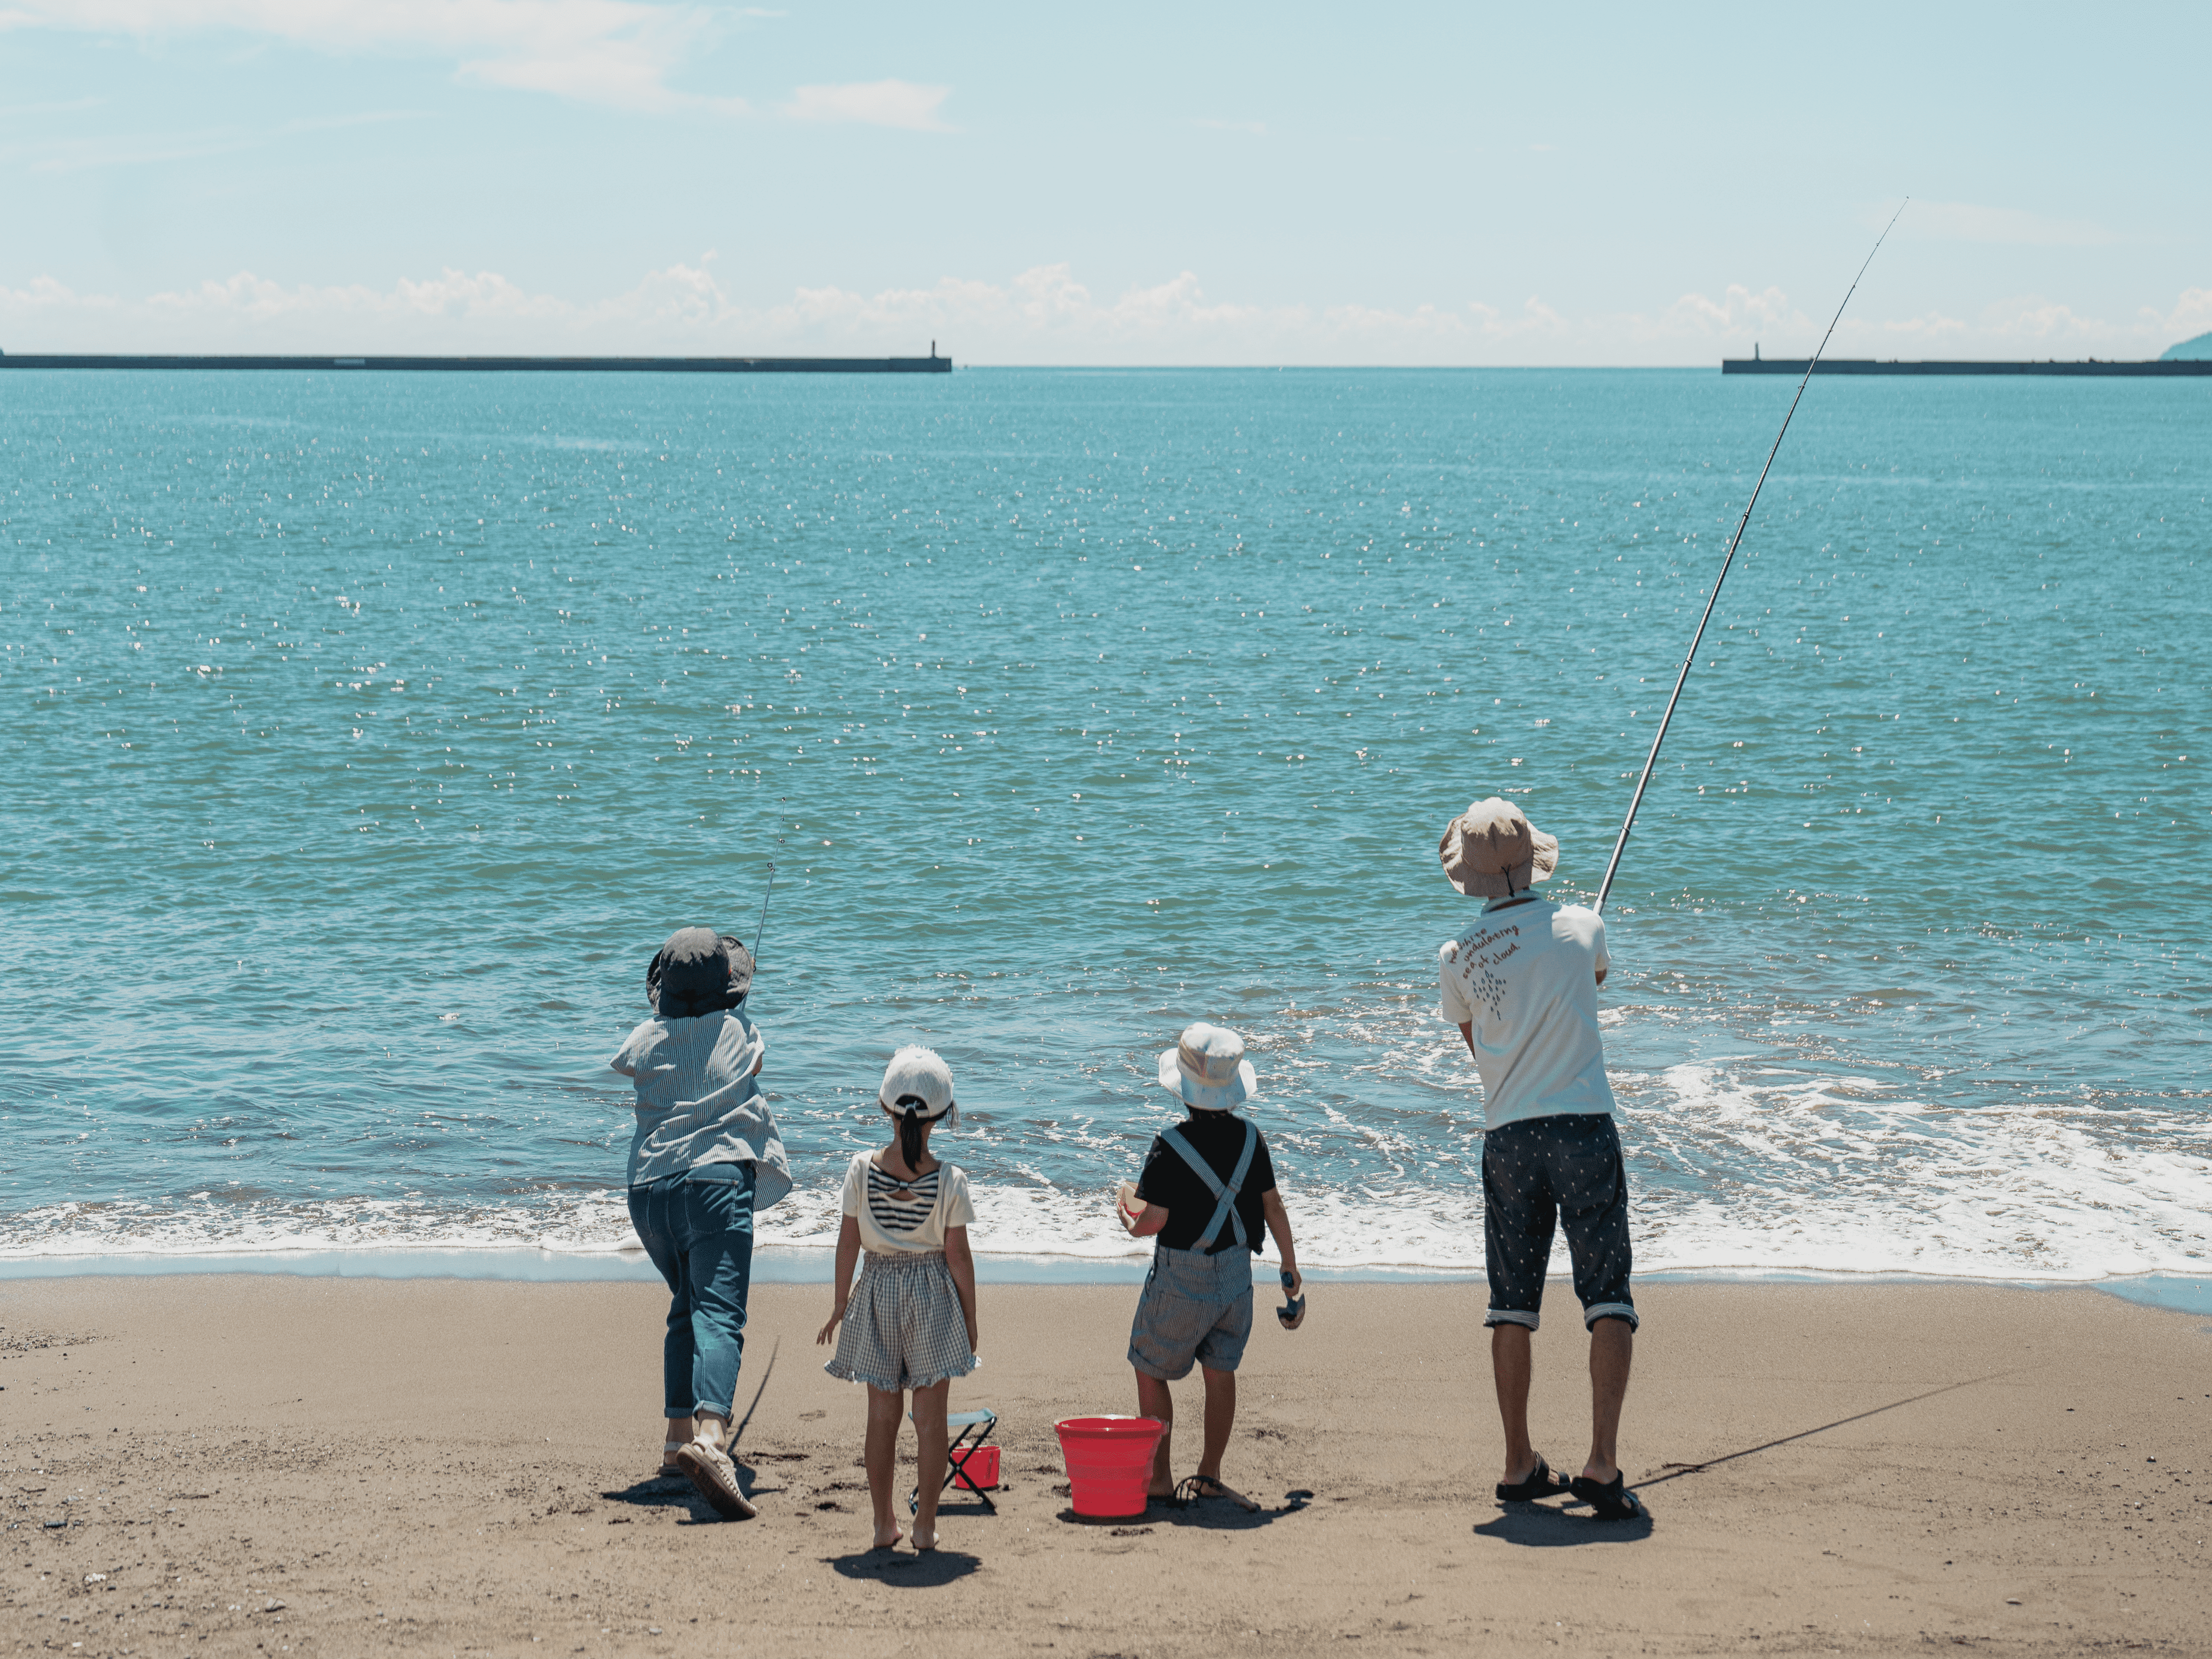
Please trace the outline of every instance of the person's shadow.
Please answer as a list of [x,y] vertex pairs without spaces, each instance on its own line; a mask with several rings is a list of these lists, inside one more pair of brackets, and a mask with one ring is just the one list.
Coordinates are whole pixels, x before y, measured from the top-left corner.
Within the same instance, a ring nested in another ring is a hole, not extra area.
[[981,1559],[966,1553],[939,1548],[917,1553],[872,1548],[824,1559],[835,1572],[849,1579],[871,1581],[902,1588],[933,1588],[951,1583],[977,1571]]
[[[648,1476],[624,1488],[601,1492],[602,1498],[647,1510],[672,1509],[684,1510],[688,1518],[678,1524],[721,1524],[721,1518],[700,1495],[687,1477],[680,1474]],[[757,1470],[741,1460],[733,1460],[741,1488],[750,1498],[757,1492]]]
[[1630,1520],[1600,1522],[1582,1508],[1564,1510],[1537,1502],[1501,1503],[1499,1516],[1471,1528],[1475,1534],[1522,1547],[1540,1548],[1565,1547],[1638,1541],[1650,1537],[1654,1523],[1648,1513]]
[[1059,1510],[1057,1518],[1067,1525],[1108,1529],[1114,1535],[1133,1536],[1161,1526],[1227,1532],[1250,1532],[1261,1529],[1306,1508],[1315,1495],[1310,1490],[1298,1489],[1285,1493],[1280,1504],[1248,1512],[1225,1499],[1206,1498],[1182,1504],[1153,1498],[1141,1514],[1117,1518],[1080,1516],[1070,1506]]

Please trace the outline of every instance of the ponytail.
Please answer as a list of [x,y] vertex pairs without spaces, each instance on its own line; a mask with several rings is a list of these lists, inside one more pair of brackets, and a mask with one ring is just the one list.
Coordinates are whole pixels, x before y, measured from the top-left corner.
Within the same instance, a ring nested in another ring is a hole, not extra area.
[[902,1096],[896,1118],[902,1159],[910,1173],[919,1174],[919,1163],[924,1152],[925,1124],[917,1109],[924,1103],[916,1096]]

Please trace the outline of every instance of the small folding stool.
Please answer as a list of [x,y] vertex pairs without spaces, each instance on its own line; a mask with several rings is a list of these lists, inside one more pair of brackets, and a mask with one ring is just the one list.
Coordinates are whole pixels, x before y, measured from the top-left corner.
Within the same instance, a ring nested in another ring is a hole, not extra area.
[[[997,1418],[994,1411],[985,1408],[969,1412],[947,1413],[946,1424],[952,1435],[948,1445],[948,1467],[942,1490],[957,1486],[978,1498],[989,1513],[996,1514],[995,1505],[984,1488],[975,1484],[963,1466],[963,1455],[982,1447],[995,1431]],[[919,1487],[909,1497],[909,1513],[918,1510]]]

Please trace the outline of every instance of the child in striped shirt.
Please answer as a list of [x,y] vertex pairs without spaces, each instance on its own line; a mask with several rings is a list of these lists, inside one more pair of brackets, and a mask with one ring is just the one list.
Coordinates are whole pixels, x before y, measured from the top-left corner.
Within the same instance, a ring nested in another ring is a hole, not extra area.
[[[873,1510],[875,1547],[891,1548],[902,1536],[893,1509],[896,1448],[907,1389],[912,1393],[920,1486],[912,1540],[918,1553],[936,1547],[936,1509],[947,1465],[949,1382],[974,1370],[978,1333],[974,1271],[966,1232],[975,1214],[963,1171],[932,1156],[927,1146],[933,1126],[957,1115],[949,1066],[932,1050],[909,1046],[895,1054],[879,1090],[878,1105],[896,1127],[887,1147],[853,1156],[844,1182],[832,1315],[817,1336],[818,1346],[837,1338],[836,1355],[824,1367],[830,1375],[868,1386],[865,1455]],[[859,1283],[850,1290],[854,1268],[865,1252]]]

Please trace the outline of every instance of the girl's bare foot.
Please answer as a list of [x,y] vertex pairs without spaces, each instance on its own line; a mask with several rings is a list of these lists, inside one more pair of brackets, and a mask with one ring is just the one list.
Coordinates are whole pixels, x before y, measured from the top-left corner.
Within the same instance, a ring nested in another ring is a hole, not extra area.
[[937,1536],[933,1527],[926,1530],[918,1523],[913,1533],[913,1547],[917,1554],[933,1551],[937,1546]]
[[875,1529],[873,1547],[880,1549],[894,1548],[905,1535],[895,1522],[887,1525],[878,1525]]
[[1177,1493],[1189,1502],[1209,1498],[1221,1498],[1231,1502],[1247,1513],[1257,1512],[1261,1505],[1244,1494],[1229,1486],[1216,1476],[1198,1474],[1186,1479],[1177,1489]]

